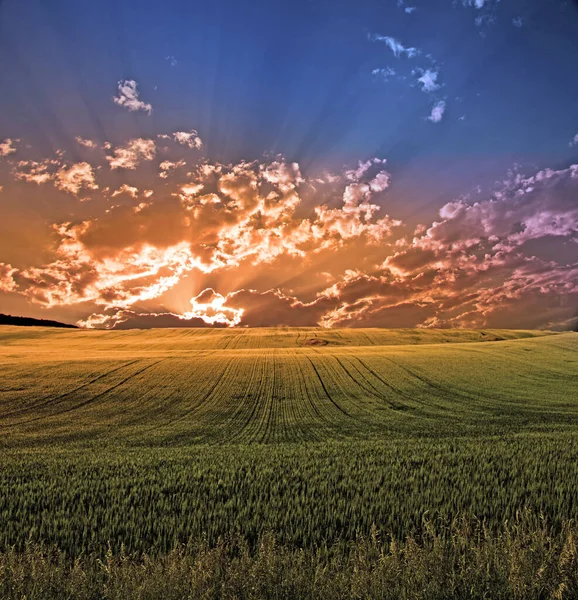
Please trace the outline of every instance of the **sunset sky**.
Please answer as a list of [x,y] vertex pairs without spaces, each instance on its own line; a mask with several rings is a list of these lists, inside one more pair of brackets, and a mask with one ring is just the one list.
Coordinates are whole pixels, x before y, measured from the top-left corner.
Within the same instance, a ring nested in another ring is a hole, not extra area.
[[565,0],[299,0],[295,2],[211,0],[101,0],[0,0],[0,312],[69,322],[88,327],[220,326],[437,327],[575,328],[578,319],[578,3]]

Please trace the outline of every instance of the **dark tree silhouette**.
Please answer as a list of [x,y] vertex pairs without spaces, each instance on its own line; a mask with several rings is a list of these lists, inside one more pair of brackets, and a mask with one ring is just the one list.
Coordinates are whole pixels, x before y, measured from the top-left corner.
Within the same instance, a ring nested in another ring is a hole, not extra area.
[[75,325],[63,323],[57,321],[31,318],[0,314],[0,325],[32,326],[58,327],[61,328],[79,328]]

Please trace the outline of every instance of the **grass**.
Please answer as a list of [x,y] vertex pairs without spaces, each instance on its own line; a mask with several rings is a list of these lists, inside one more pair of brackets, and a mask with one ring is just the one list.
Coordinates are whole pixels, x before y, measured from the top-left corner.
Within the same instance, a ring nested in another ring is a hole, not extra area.
[[[189,597],[147,594],[160,574],[192,597],[483,597],[572,597],[577,594],[574,540],[578,510],[578,334],[528,331],[251,329],[243,330],[161,330],[108,332],[0,327],[0,582],[19,592],[0,591],[0,598]],[[52,592],[44,585],[32,592],[25,576],[17,585],[15,573],[31,571],[31,563],[53,575],[68,591],[79,576],[84,592]],[[110,563],[128,588],[120,595],[103,565]],[[284,593],[276,571],[291,583]],[[237,586],[256,577],[254,588]],[[208,587],[195,588],[202,574]]]
[[578,529],[575,524],[567,524],[555,534],[542,522],[533,520],[522,514],[496,537],[478,523],[464,520],[448,522],[446,535],[441,536],[427,523],[419,541],[411,538],[402,543],[387,539],[387,546],[374,528],[368,537],[358,537],[343,550],[317,548],[307,552],[278,544],[274,536],[264,535],[253,552],[243,538],[230,537],[210,547],[205,541],[175,548],[163,556],[131,555],[123,551],[107,553],[102,559],[84,555],[73,562],[61,551],[28,544],[23,550],[0,553],[0,596],[5,600],[64,598],[71,600],[106,600],[262,599],[375,598],[396,600],[401,598],[430,600],[478,598],[533,600],[542,599],[575,598],[578,594],[578,554],[576,544]]

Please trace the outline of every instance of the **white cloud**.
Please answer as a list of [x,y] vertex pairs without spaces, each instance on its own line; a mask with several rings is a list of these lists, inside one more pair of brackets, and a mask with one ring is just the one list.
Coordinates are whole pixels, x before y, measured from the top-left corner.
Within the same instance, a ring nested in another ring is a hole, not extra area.
[[92,149],[96,148],[97,144],[93,141],[88,139],[83,139],[82,137],[78,136],[76,138],[75,136],[75,141],[82,146],[88,148]]
[[1,142],[0,143],[0,157],[4,157],[8,155],[16,152],[16,149],[13,144],[20,140],[8,138]]
[[512,22],[515,27],[520,28],[523,26],[523,21],[522,17],[517,17],[513,19]]
[[380,41],[386,44],[391,50],[396,57],[400,57],[405,54],[408,58],[413,58],[421,53],[417,48],[413,47],[406,47],[400,42],[394,38],[390,36],[384,36],[374,35],[369,37],[374,41]]
[[388,68],[377,68],[372,70],[372,75],[382,78],[384,81],[388,81],[391,77],[395,76],[396,74],[395,70],[390,67],[386,67]]
[[244,311],[242,308],[238,309],[226,307],[227,298],[216,292],[211,287],[204,290],[198,295],[190,300],[192,307],[191,311],[185,312],[181,318],[187,320],[195,318],[199,318],[208,324],[225,324],[229,326],[239,325]]
[[369,183],[370,190],[374,192],[382,192],[389,187],[391,178],[388,172],[384,171],[380,171]]
[[359,160],[357,169],[346,170],[345,173],[346,178],[350,181],[359,182],[367,173],[374,165],[385,165],[388,159],[372,158],[364,162]]
[[571,147],[577,145],[578,145],[578,132],[570,142],[569,145]]
[[111,169],[116,169],[120,168],[129,169],[135,169],[142,160],[148,161],[153,159],[156,153],[156,149],[154,141],[150,139],[141,138],[137,138],[130,141],[126,146],[115,148],[112,156],[107,156],[106,159],[109,163]]
[[418,9],[414,6],[405,6],[405,1],[403,0],[398,0],[397,4],[398,8],[403,8],[405,12],[405,13],[410,14]]
[[441,121],[444,115],[446,107],[446,101],[438,101],[434,106],[428,119],[432,122],[437,123]]
[[440,88],[440,86],[437,82],[439,72],[427,69],[417,81],[422,84],[422,91],[427,92],[432,92]]
[[189,132],[182,132],[178,131],[173,133],[173,139],[178,143],[182,145],[188,146],[190,148],[199,149],[203,147],[203,143],[196,130],[192,130]]
[[150,114],[152,110],[151,104],[143,102],[139,98],[139,94],[136,81],[132,80],[123,80],[118,82],[118,96],[113,97],[113,101],[118,105],[126,107],[130,112],[143,111]]

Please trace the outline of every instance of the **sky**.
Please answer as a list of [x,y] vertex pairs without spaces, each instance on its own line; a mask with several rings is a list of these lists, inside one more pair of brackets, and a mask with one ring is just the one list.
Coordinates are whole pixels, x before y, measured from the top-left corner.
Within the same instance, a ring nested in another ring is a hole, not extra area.
[[576,329],[578,317],[578,2],[563,0],[367,0],[232,1],[74,0],[0,0],[0,312],[68,322],[91,328],[295,326],[350,327],[464,327]]

